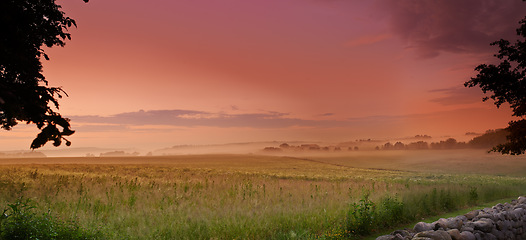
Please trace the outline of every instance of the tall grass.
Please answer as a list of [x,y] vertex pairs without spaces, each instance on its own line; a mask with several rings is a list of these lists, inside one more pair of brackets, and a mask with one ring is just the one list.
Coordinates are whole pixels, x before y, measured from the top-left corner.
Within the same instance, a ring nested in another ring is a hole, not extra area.
[[22,197],[31,199],[37,208],[33,210],[40,215],[50,211],[55,216],[66,221],[74,221],[80,228],[95,229],[106,239],[273,239],[346,238],[360,236],[384,228],[439,212],[448,211],[475,203],[521,194],[525,191],[524,178],[495,176],[463,175],[440,175],[423,173],[375,170],[343,169],[338,172],[335,168],[319,170],[316,175],[262,170],[246,171],[223,170],[162,165],[20,165],[0,167],[0,205],[11,203]]
[[423,218],[439,214],[453,211],[480,203],[522,194],[524,194],[524,187],[520,186],[522,180],[518,179],[511,179],[497,178],[497,181],[491,181],[489,177],[480,177],[478,182],[471,182],[467,178],[466,181],[456,185],[433,186],[433,189],[399,192],[394,195],[385,192],[374,200],[371,199],[369,190],[364,191],[360,200],[349,204],[347,215],[344,222],[340,224],[340,228],[334,228],[325,233],[320,236],[321,239],[358,239],[370,234],[395,227],[405,223],[413,222]]

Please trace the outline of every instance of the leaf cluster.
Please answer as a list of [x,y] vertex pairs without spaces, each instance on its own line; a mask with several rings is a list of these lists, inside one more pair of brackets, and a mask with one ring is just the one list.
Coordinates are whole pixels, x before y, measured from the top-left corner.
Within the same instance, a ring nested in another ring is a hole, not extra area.
[[523,119],[510,122],[507,129],[511,134],[507,136],[508,142],[498,145],[491,150],[507,154],[524,154],[526,147],[526,121],[524,118],[526,115],[526,17],[519,22],[521,25],[516,31],[519,39],[512,43],[507,40],[501,39],[490,44],[499,47],[499,53],[494,55],[501,62],[497,65],[493,64],[484,64],[478,65],[475,69],[479,73],[464,84],[467,87],[472,87],[479,86],[485,94],[489,93],[491,95],[483,97],[483,102],[492,99],[498,109],[503,103],[508,103],[513,112],[513,116],[519,117]]
[[57,111],[59,107],[58,99],[68,95],[59,87],[49,87],[48,82],[42,73],[42,67],[41,58],[50,60],[43,48],[57,46],[64,47],[66,39],[70,40],[71,36],[67,29],[73,26],[77,27],[76,21],[66,16],[61,10],[61,6],[56,4],[54,0],[1,0],[0,5],[0,123],[2,129],[9,130],[20,122],[24,122],[28,124],[35,124],[41,131],[30,146],[34,149],[40,147],[50,140],[55,146],[59,146],[64,139],[69,146],[70,142],[63,137],[74,133],[69,124],[69,119],[62,117]]

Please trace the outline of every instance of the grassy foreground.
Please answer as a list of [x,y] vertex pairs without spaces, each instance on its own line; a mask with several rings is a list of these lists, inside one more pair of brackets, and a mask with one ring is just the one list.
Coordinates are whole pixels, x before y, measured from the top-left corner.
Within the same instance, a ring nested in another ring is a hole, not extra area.
[[[73,222],[79,229],[86,229],[90,238],[111,239],[337,239],[356,238],[417,219],[501,198],[518,196],[526,192],[525,177],[517,172],[510,174],[505,171],[513,165],[514,169],[526,167],[526,162],[510,161],[511,166],[498,156],[477,168],[477,159],[465,159],[472,162],[473,167],[451,174],[445,173],[447,162],[432,170],[416,171],[410,163],[400,162],[391,166],[384,164],[388,169],[375,169],[374,162],[392,162],[402,158],[384,160],[392,155],[367,156],[367,168],[359,168],[352,159],[362,159],[366,156],[291,157],[244,155],[198,155],[190,156],[113,158],[0,159],[0,208],[21,199],[30,199],[36,208],[30,210],[38,214],[46,214],[61,222]],[[493,163],[494,174],[484,172]]]

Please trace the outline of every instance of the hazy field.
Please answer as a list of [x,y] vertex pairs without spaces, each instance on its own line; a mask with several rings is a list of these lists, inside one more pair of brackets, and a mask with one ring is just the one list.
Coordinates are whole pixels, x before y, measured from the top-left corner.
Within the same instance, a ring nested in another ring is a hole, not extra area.
[[275,239],[320,238],[331,239],[354,236],[349,230],[351,203],[358,203],[367,195],[376,205],[376,210],[385,215],[393,208],[385,203],[403,204],[404,220],[409,221],[425,216],[455,209],[473,204],[526,193],[526,158],[471,151],[416,151],[348,152],[336,154],[310,154],[294,157],[251,155],[202,155],[147,157],[7,159],[0,159],[0,204],[4,206],[22,196],[34,200],[38,211],[47,211],[61,219],[76,220],[80,225],[101,233],[108,239]]

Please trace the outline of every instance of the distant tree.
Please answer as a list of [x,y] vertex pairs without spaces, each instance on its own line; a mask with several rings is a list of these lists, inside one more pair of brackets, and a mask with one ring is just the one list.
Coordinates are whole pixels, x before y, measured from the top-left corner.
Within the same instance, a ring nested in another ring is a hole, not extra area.
[[281,148],[285,148],[286,149],[290,147],[290,145],[286,143],[282,143],[282,144],[278,146]]
[[449,138],[444,141],[436,142],[432,142],[429,146],[433,149],[459,149],[466,148],[469,146],[464,142],[459,142],[455,139],[453,138]]
[[384,144],[382,149],[385,150],[391,150],[393,148],[393,144],[392,144],[389,142],[388,142]]
[[508,103],[513,111],[512,115],[523,119],[509,122],[509,126],[506,128],[509,132],[506,143],[500,144],[494,147],[491,151],[514,155],[519,154],[524,154],[526,149],[526,120],[524,119],[526,115],[526,17],[519,22],[521,25],[516,31],[519,39],[513,44],[504,39],[491,43],[491,45],[497,45],[500,49],[498,54],[493,55],[500,60],[499,65],[489,64],[490,65],[483,64],[479,65],[474,69],[478,72],[477,76],[472,78],[464,84],[467,87],[479,86],[484,94],[489,92],[492,94],[483,98],[483,102],[491,98],[498,109],[504,103]]
[[416,141],[418,142],[413,142],[407,145],[407,149],[414,150],[424,150],[429,148],[428,145],[428,143],[424,141]]
[[47,47],[64,46],[66,39],[70,40],[71,36],[67,31],[72,25],[76,27],[75,21],[68,17],[64,16],[64,12],[60,11],[61,6],[56,4],[54,0],[0,0],[0,120],[1,128],[9,130],[20,122],[24,122],[28,124],[35,124],[41,131],[30,145],[32,149],[39,148],[49,141],[53,141],[53,146],[60,146],[63,139],[68,146],[72,143],[63,136],[69,136],[75,132],[70,128],[69,119],[62,117],[54,108],[58,110],[59,104],[57,98],[67,95],[60,87],[48,87],[48,82],[42,73],[41,57],[50,60],[42,48]]
[[428,139],[433,138],[431,136],[427,135],[415,135],[414,138],[417,139]]
[[397,150],[403,150],[405,149],[405,145],[401,142],[396,142],[393,146],[394,149]]
[[278,152],[282,151],[282,149],[275,147],[266,147],[262,150],[268,152]]

